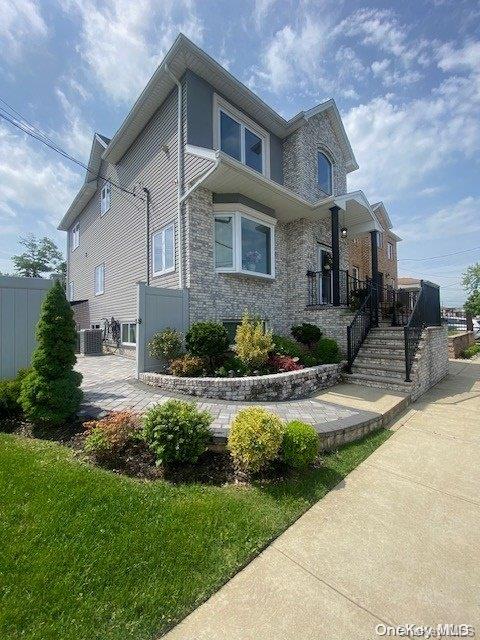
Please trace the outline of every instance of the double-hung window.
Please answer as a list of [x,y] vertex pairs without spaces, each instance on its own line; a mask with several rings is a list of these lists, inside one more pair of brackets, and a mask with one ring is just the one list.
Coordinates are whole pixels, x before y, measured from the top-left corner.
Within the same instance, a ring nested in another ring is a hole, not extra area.
[[101,190],[101,215],[103,216],[109,209],[111,205],[111,184],[108,182],[106,182]]
[[241,163],[269,177],[269,164],[268,160],[269,148],[269,137],[267,133],[247,117],[215,95],[215,119],[216,147]]
[[77,248],[78,248],[80,240],[80,226],[78,222],[72,229],[71,232],[71,250],[73,251]]
[[240,211],[234,212],[220,212],[215,214],[214,224],[215,244],[215,269],[219,272],[229,272],[242,273],[270,278],[274,278],[274,236],[275,220],[261,214],[251,214]]
[[394,252],[393,245],[391,242],[387,242],[387,255],[388,259],[392,260]]
[[105,285],[105,267],[104,263],[103,263],[95,267],[94,278],[94,289],[95,295],[101,295],[104,293]]
[[384,234],[381,232],[377,232],[377,245],[380,249],[381,248],[383,247],[384,239]]
[[175,235],[174,224],[172,223],[156,232],[152,236],[152,268],[153,276],[157,276],[175,271]]
[[136,322],[121,322],[121,343],[124,345],[132,346],[136,345]]

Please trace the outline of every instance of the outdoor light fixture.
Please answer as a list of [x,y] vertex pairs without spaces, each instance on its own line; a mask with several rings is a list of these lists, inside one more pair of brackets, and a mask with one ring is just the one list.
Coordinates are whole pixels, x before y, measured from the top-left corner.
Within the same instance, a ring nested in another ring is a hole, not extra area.
[[347,229],[346,227],[342,227],[340,231],[341,235],[341,238],[347,238]]

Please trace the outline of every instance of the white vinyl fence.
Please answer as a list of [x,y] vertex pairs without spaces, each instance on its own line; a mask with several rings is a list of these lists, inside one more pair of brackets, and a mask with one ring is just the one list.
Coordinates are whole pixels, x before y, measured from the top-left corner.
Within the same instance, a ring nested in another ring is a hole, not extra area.
[[50,287],[54,284],[53,280],[38,278],[28,278],[0,276],[0,379],[14,377],[20,368],[29,367],[32,353],[36,345],[35,332],[43,299]]
[[147,343],[155,333],[167,327],[176,329],[183,333],[188,329],[188,290],[172,289],[148,286],[143,283],[138,283],[138,309],[137,332],[137,374],[147,371],[154,371],[159,368],[160,364],[157,360],[150,358],[148,354]]

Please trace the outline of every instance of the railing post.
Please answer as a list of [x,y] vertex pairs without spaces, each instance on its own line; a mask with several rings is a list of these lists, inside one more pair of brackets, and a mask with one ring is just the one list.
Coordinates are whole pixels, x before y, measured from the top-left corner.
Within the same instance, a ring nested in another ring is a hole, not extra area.
[[394,289],[393,292],[393,301],[392,320],[392,326],[397,326],[397,293]]
[[404,327],[404,336],[405,356],[405,360],[406,376],[405,380],[406,382],[410,382],[410,363],[409,344],[408,337],[409,329],[408,327]]
[[352,361],[352,353],[351,332],[351,326],[347,326],[347,360],[348,358],[347,371],[349,373],[351,373]]
[[340,209],[336,204],[330,208],[331,216],[331,231],[332,253],[332,302],[333,306],[340,306],[340,253],[339,230],[339,211]]

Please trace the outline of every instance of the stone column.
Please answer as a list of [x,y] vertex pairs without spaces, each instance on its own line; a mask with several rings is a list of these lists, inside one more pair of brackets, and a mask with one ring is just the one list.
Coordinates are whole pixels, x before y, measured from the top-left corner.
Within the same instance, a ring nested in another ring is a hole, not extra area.
[[379,299],[378,290],[379,279],[378,264],[378,230],[374,230],[370,231],[371,241],[371,261],[372,283],[372,306],[375,311],[373,315],[374,321],[376,318],[376,324],[378,324],[378,303]]
[[330,208],[331,213],[332,257],[332,302],[333,306],[340,306],[340,253],[339,230],[339,207],[335,205]]

